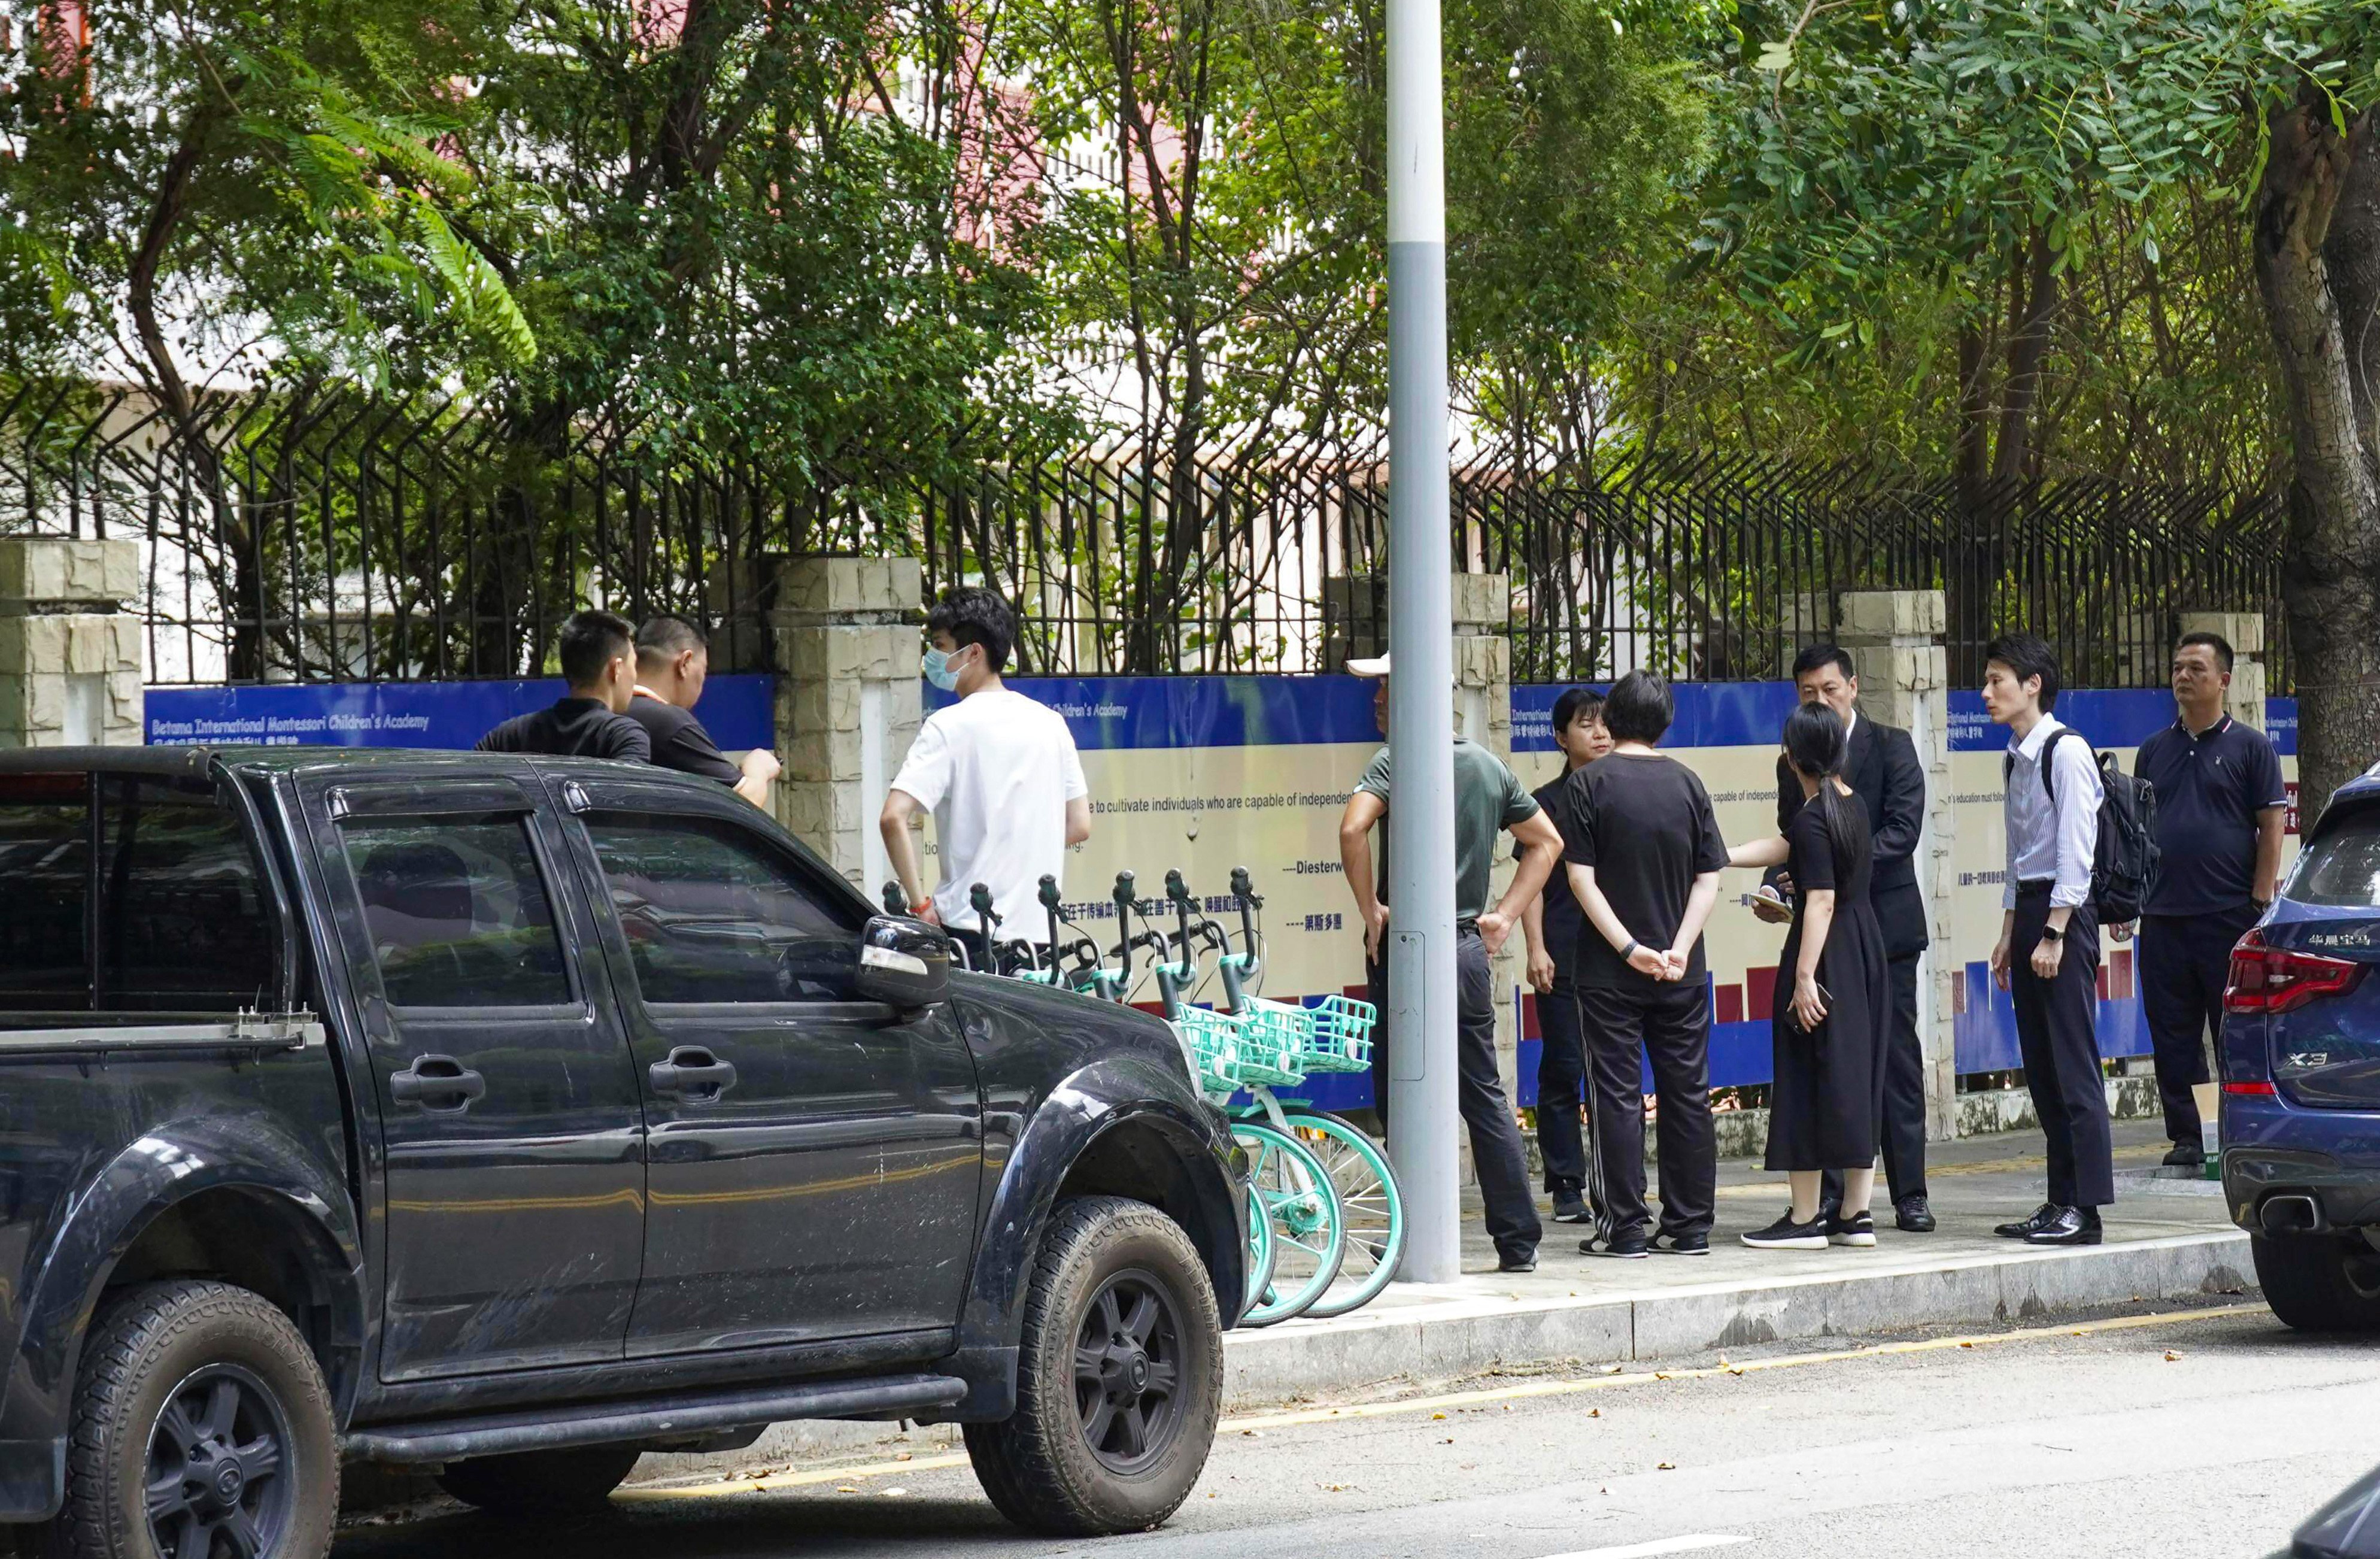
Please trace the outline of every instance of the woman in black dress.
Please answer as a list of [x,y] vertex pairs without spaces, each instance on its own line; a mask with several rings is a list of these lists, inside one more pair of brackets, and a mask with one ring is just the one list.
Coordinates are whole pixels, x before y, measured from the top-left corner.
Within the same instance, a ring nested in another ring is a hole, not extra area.
[[[1788,718],[1784,738],[1787,761],[1802,785],[1805,802],[1784,834],[1733,849],[1732,866],[1787,867],[1798,897],[1779,968],[1780,980],[1791,971],[1792,994],[1772,1017],[1774,1061],[1767,1168],[1789,1173],[1792,1207],[1775,1224],[1741,1237],[1757,1248],[1826,1248],[1829,1244],[1873,1247],[1876,1236],[1869,1210],[1881,1124],[1883,1070],[1889,1016],[1887,954],[1868,894],[1874,849],[1865,813],[1840,775],[1848,739],[1841,720],[1823,705],[1807,703]],[[1842,1209],[1831,1218],[1820,1214],[1821,1175],[1829,1168],[1843,1172]]]

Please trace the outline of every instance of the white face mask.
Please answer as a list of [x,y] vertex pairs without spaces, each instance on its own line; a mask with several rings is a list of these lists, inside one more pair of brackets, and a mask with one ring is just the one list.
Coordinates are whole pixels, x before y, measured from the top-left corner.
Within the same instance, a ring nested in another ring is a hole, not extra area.
[[922,674],[937,688],[946,691],[955,691],[960,675],[950,664],[953,656],[964,652],[965,646],[957,651],[946,652],[937,649],[929,649],[924,652],[921,662]]

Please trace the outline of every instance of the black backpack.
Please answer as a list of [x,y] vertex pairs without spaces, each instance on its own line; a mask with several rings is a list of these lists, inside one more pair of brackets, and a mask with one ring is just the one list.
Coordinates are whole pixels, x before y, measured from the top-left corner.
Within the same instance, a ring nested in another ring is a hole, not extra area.
[[[2111,753],[2096,752],[2103,790],[2089,899],[2102,926],[2123,924],[2137,920],[2156,881],[2161,852],[2156,840],[2156,802],[2154,786],[2143,779],[2123,773]],[[2081,734],[2062,725],[2045,744],[2038,762],[2046,792],[2055,805],[2052,759],[2058,740]],[[2012,773],[2013,754],[2004,758],[2004,782]]]

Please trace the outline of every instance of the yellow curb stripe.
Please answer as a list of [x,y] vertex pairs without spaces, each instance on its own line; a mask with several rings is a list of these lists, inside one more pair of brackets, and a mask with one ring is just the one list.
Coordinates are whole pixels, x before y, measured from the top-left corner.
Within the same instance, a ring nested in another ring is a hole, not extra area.
[[[2101,1320],[2072,1324],[1932,1338],[1683,1369],[1646,1370],[1580,1379],[1538,1382],[1427,1396],[1231,1419],[1221,1421],[1217,1434],[1254,1432],[1342,1420],[1460,1410],[1505,1402],[1551,1397],[1658,1382],[1695,1381],[1778,1370],[2143,1329],[2227,1317],[2268,1313],[2269,1307],[2256,1303]],[[966,1455],[953,1453],[818,1470],[781,1473],[707,1484],[623,1490],[613,1499],[638,1503],[721,1497],[791,1488],[843,1483],[967,1466]]]

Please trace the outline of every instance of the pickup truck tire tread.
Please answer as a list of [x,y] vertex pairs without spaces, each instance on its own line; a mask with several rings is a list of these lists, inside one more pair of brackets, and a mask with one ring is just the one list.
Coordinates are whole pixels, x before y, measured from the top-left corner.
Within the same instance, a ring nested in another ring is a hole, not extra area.
[[261,1559],[321,1559],[329,1553],[338,1504],[340,1469],[330,1395],[310,1347],[286,1313],[251,1291],[212,1280],[170,1280],[134,1286],[108,1303],[87,1339],[78,1376],[67,1452],[65,1504],[48,1532],[48,1551],[58,1559],[143,1559],[152,1553],[143,1488],[152,1429],[169,1396],[193,1371],[213,1364],[237,1364],[273,1395],[290,1431],[279,1472],[297,1490],[279,1537]]
[[[2347,1236],[2296,1235],[2275,1237],[2251,1234],[2251,1251],[2259,1284],[2274,1314],[2292,1329],[2319,1332],[2365,1332],[2380,1330],[2380,1257],[2358,1233]],[[2350,1272],[2351,1264],[2362,1281]]]
[[642,1452],[633,1445],[598,1445],[477,1457],[452,1463],[437,1477],[438,1485],[453,1497],[497,1516],[522,1518],[580,1513],[601,1508],[636,1465]]
[[[1019,1528],[1053,1537],[1099,1536],[1154,1528],[1169,1517],[1188,1496],[1208,1459],[1220,1410],[1222,1358],[1221,1325],[1205,1266],[1182,1227],[1149,1204],[1118,1197],[1082,1197],[1059,1203],[1042,1240],[1024,1309],[1015,1412],[1004,1422],[965,1425],[965,1439],[979,1481],[996,1507]],[[1087,1308],[1111,1275],[1134,1271],[1151,1275],[1171,1289],[1180,1325],[1182,1403],[1169,1445],[1157,1462],[1129,1476],[1111,1470],[1092,1455],[1075,1403],[1075,1343]]]

